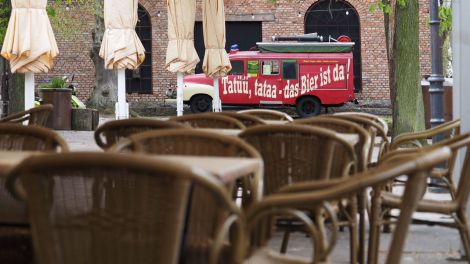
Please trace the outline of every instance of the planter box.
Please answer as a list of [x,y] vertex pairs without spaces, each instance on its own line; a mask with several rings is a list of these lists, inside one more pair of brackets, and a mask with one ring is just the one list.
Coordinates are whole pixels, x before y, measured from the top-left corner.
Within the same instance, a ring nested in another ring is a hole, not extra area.
[[51,89],[40,89],[40,94],[42,98],[42,104],[52,104],[54,107],[53,111],[49,117],[47,123],[47,127],[58,130],[71,130],[71,96],[72,90],[68,88],[55,88]]
[[97,110],[93,109],[72,109],[72,130],[85,131],[92,131],[96,129],[99,123],[99,113]]

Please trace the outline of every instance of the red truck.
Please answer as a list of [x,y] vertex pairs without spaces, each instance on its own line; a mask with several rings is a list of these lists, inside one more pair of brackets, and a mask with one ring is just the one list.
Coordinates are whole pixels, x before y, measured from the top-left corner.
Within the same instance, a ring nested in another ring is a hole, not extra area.
[[[346,102],[356,101],[354,93],[353,57],[352,50],[354,43],[348,42],[284,43],[273,43],[257,43],[259,51],[231,51],[229,56],[232,66],[232,70],[228,76],[219,79],[219,93],[223,105],[246,106],[278,105],[295,106],[299,116],[311,116],[319,114],[322,106],[331,106],[340,105]],[[203,73],[184,77],[185,86],[183,92],[184,102],[190,105],[192,112],[203,112],[210,111],[212,106],[213,78],[207,78]]]

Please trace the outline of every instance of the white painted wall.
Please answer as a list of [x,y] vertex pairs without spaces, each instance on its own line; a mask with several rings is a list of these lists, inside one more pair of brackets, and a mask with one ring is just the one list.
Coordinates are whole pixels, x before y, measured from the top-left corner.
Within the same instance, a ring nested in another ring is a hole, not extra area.
[[470,0],[453,0],[453,32],[452,36],[453,54],[453,80],[454,84],[453,93],[453,110],[454,118],[461,118],[462,122],[462,131],[466,132],[470,131],[470,15]]
[[[452,0],[453,10],[453,30],[452,34],[453,64],[453,79],[454,83],[453,90],[453,115],[454,119],[459,117],[462,121],[462,132],[466,132],[470,131],[470,15],[470,0]],[[460,172],[463,159],[462,154],[455,169]],[[470,212],[470,205],[467,205],[468,212]],[[464,253],[463,247],[459,250]]]

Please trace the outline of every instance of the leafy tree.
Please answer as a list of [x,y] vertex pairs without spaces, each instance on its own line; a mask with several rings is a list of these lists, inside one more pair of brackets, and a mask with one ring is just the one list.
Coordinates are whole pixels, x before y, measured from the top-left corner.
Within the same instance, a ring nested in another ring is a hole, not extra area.
[[[418,0],[382,0],[377,3],[371,5],[371,11],[378,9],[384,12],[384,22],[389,69],[389,80],[393,113],[393,134],[396,135],[405,132],[419,131],[424,129],[424,108],[419,74],[420,70],[419,63],[419,11]],[[443,38],[450,32],[452,23],[451,7],[445,4],[440,0],[441,4],[439,14],[441,21],[440,31]]]
[[418,131],[424,129],[424,109],[420,79],[419,48],[419,11],[418,0],[382,0],[375,5],[371,5],[371,12],[377,8],[384,12],[384,23],[389,70],[389,82],[392,106],[393,110],[393,134],[397,135],[404,132]]

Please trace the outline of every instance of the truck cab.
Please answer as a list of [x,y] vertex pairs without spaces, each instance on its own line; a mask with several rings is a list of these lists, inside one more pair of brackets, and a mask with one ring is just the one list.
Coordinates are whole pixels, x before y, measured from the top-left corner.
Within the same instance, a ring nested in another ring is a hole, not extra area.
[[[353,57],[352,49],[354,44],[349,42],[289,43],[269,43],[257,43],[259,51],[230,51],[229,58],[232,65],[232,69],[228,76],[219,78],[219,94],[223,105],[244,106],[255,106],[272,105],[295,106],[298,113],[301,117],[319,115],[322,106],[331,106],[338,105],[355,100],[354,92]],[[185,103],[189,104],[192,112],[205,112],[211,110],[213,93],[213,79],[202,74],[185,76],[183,95]]]

